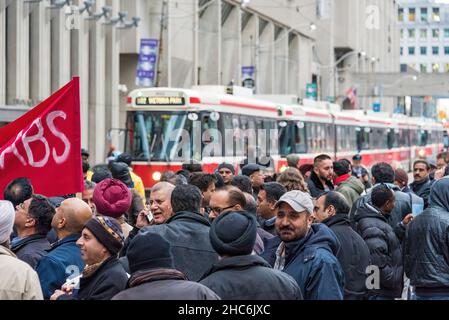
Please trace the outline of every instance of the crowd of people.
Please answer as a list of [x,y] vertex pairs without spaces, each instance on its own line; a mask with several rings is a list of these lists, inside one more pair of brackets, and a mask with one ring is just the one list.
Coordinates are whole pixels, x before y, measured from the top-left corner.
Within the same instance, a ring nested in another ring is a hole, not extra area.
[[131,155],[123,153],[115,157],[106,165],[89,166],[89,153],[82,149],[84,180],[84,190],[81,195],[66,195],[59,197],[48,197],[34,193],[32,182],[24,176],[11,181],[3,192],[5,200],[0,201],[0,299],[93,300],[167,299],[180,300],[390,300],[404,298],[421,300],[430,299],[449,299],[449,177],[448,154],[439,154],[435,165],[421,158],[413,162],[413,181],[409,184],[407,171],[384,162],[377,163],[368,170],[362,165],[362,156],[358,154],[352,158],[335,161],[327,154],[318,155],[312,164],[302,164],[297,154],[287,156],[288,168],[279,173],[255,163],[247,163],[239,167],[229,163],[221,163],[213,173],[204,173],[200,163],[186,163],[179,172],[165,171],[146,197],[142,179],[131,170]]

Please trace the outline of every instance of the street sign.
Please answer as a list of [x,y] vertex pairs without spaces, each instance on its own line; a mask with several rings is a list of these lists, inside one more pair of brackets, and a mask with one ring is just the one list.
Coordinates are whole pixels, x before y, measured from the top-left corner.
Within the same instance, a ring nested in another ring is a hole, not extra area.
[[317,98],[317,84],[315,83],[310,83],[306,84],[306,98],[314,100],[318,99]]
[[158,39],[141,39],[139,58],[137,68],[136,81],[136,85],[140,86],[151,87],[155,86],[156,70],[156,65],[158,49]]
[[380,102],[376,102],[374,103],[373,104],[373,112],[380,112],[381,108],[381,104]]
[[254,75],[255,71],[255,70],[254,66],[243,66],[242,69],[242,86],[247,88],[254,89],[255,85]]

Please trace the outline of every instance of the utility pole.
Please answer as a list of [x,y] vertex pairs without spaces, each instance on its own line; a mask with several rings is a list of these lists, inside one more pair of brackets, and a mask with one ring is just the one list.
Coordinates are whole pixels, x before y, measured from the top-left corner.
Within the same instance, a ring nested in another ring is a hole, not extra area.
[[337,66],[334,66],[335,61],[334,44],[334,1],[330,0],[332,1],[328,1],[329,9],[330,15],[329,13],[330,24],[329,28],[330,32],[329,49],[329,65],[331,66],[329,70],[329,97],[331,98],[335,97],[336,93],[335,92],[335,75]]
[[161,69],[161,64],[160,62],[162,57],[163,51],[163,39],[164,29],[167,17],[166,12],[167,4],[167,0],[162,0],[161,15],[160,24],[159,45],[157,63],[157,70],[156,87],[160,87]]

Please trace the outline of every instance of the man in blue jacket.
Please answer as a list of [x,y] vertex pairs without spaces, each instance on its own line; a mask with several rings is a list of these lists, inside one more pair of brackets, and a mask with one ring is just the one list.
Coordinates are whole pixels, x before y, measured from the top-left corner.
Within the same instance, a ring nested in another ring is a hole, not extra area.
[[262,255],[274,268],[285,272],[295,279],[304,295],[304,300],[342,300],[344,295],[344,276],[340,264],[334,255],[340,250],[340,245],[334,233],[324,224],[313,224],[313,203],[309,194],[297,190],[293,190],[283,195],[276,204],[276,230],[279,236],[268,240]]
[[89,206],[81,200],[76,198],[71,198],[63,201],[57,209],[52,221],[52,226],[56,232],[58,238],[57,242],[53,244],[47,255],[40,260],[36,266],[36,270],[38,274],[43,292],[44,299],[49,299],[51,295],[65,283],[67,278],[80,275],[84,268],[84,263],[81,257],[80,250],[76,243],[79,238],[84,225],[92,218],[92,212]]

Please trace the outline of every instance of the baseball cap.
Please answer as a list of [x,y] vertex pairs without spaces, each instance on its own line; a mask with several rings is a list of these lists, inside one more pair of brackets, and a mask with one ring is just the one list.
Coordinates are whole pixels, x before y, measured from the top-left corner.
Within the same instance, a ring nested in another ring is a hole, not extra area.
[[275,207],[277,208],[280,204],[284,202],[288,204],[297,212],[307,211],[311,214],[313,214],[313,210],[314,206],[311,196],[307,193],[297,190],[293,190],[284,194],[276,203]]
[[352,160],[357,161],[361,161],[362,160],[362,156],[359,154],[357,154],[353,156]]

